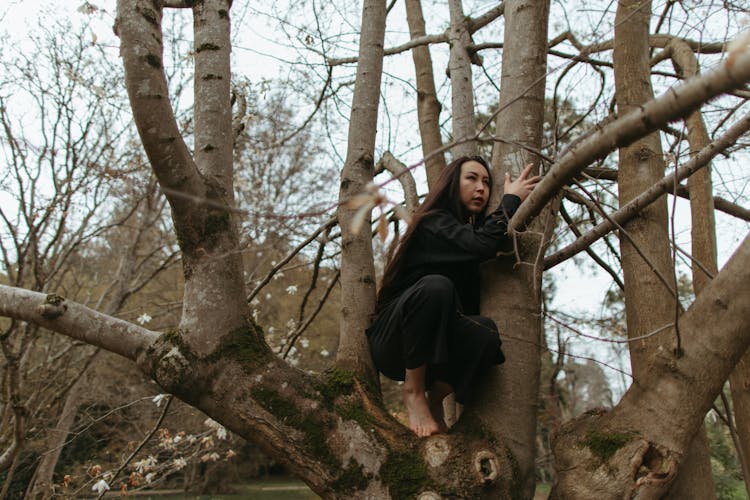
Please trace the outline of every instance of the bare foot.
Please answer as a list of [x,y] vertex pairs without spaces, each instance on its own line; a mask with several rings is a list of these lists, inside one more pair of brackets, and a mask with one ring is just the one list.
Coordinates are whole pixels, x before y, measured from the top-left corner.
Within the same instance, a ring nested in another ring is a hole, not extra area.
[[453,392],[452,387],[444,382],[436,381],[433,385],[428,393],[428,404],[431,414],[438,425],[441,432],[448,432],[448,427],[445,420],[444,405],[444,399]]
[[428,404],[430,412],[433,418],[437,423],[441,433],[447,432],[448,428],[445,422],[444,408],[443,403],[444,396],[442,394],[438,394],[434,391],[430,391],[428,394]]
[[418,437],[426,437],[437,433],[441,430],[432,415],[425,395],[423,391],[410,391],[405,388],[403,392],[403,401],[406,407],[409,419],[409,427]]

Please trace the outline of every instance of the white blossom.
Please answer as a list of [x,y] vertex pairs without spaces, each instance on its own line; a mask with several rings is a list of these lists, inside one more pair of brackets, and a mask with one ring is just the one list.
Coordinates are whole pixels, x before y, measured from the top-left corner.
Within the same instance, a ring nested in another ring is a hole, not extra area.
[[309,346],[309,340],[305,338],[304,338],[300,340],[300,344],[302,348],[308,348]]
[[150,484],[156,476],[156,473],[152,472],[147,474],[146,473],[145,480],[147,484]]
[[159,408],[162,402],[162,401],[166,399],[169,395],[167,394],[158,394],[152,398],[152,402]]
[[142,473],[149,468],[154,467],[157,463],[157,459],[152,456],[148,456],[148,457],[134,463],[137,472]]
[[265,296],[266,300],[270,300],[272,298],[272,294],[271,293],[267,293]]
[[204,421],[204,425],[214,430],[215,430],[216,434],[219,439],[223,440],[227,438],[227,433],[226,428],[219,423],[212,419],[208,418]]
[[220,455],[219,454],[215,452],[210,452],[212,453],[208,453],[204,454],[201,458],[201,461],[205,462],[212,461],[216,461],[220,459]]
[[320,355],[324,357],[328,357],[330,354],[330,352],[326,349],[324,349],[320,351]]
[[292,295],[296,294],[297,290],[298,290],[296,285],[291,285],[286,288],[286,290],[287,294]]
[[273,278],[275,280],[277,280],[283,277],[284,277],[284,273],[280,271],[281,272],[276,273]]
[[148,313],[144,312],[137,318],[137,322],[141,325],[144,325],[148,323],[152,320],[152,318]]
[[218,438],[221,440],[226,440],[227,438],[227,431],[225,427],[221,426],[215,430]]
[[180,470],[187,466],[187,462],[184,458],[180,457],[181,458],[176,458],[173,463],[174,466],[176,470]]
[[97,494],[101,494],[106,491],[110,490],[110,487],[104,479],[101,479],[93,485],[92,490],[97,492]]

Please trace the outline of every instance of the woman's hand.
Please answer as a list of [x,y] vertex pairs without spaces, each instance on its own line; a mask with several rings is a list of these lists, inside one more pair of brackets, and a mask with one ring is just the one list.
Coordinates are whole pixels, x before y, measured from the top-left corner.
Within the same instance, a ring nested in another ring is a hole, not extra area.
[[527,198],[536,185],[541,180],[541,176],[536,176],[529,178],[532,166],[532,164],[528,164],[521,173],[517,179],[513,180],[512,181],[509,173],[505,173],[504,190],[504,194],[512,194],[518,196],[523,201]]

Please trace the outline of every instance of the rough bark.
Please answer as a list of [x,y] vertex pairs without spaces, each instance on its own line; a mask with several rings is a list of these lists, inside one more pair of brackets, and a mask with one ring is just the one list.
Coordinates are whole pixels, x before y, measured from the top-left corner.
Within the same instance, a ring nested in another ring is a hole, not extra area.
[[374,165],[374,152],[382,70],[386,9],[385,0],[368,0],[363,3],[359,56],[349,127],[347,155],[341,175],[339,198],[338,218],[342,234],[341,282],[342,296],[348,299],[342,303],[337,364],[371,380],[376,380],[377,375],[370,357],[365,331],[371,320],[375,305],[375,274],[370,231],[365,230],[354,233],[351,226],[357,207],[348,208],[345,202],[364,191],[367,184],[372,182]]
[[[617,406],[610,413],[592,412],[563,425],[555,440],[554,447],[558,479],[550,498],[649,499],[662,498],[668,491],[687,448],[730,373],[750,343],[750,293],[746,287],[750,275],[750,237],[746,237],[728,263],[680,318],[678,324],[683,340],[682,356],[677,356],[671,351],[663,351],[652,361],[652,374],[648,384],[633,384]],[[675,332],[673,328],[663,335],[673,337]]]
[[195,161],[190,155],[177,127],[169,99],[163,65],[160,3],[149,0],[119,0],[116,28],[121,40],[121,54],[125,68],[126,84],[136,124],[150,162],[171,205],[174,224],[180,245],[185,281],[182,316],[179,327],[182,336],[198,353],[209,354],[221,341],[221,336],[244,326],[246,310],[242,264],[236,229],[232,216],[232,142],[229,78],[230,29],[228,0],[208,0],[196,2],[193,7],[195,40],[196,150]]
[[750,415],[750,379],[747,375],[750,371],[750,352],[746,352],[737,364],[730,377],[731,391],[735,421],[739,444],[738,453],[743,469],[743,475],[745,479],[745,487],[750,497],[750,418],[747,417]]
[[[538,269],[542,241],[539,235],[544,233],[543,222],[538,221],[533,230],[518,239],[519,258],[524,264],[516,265],[510,257],[484,266],[482,285],[482,313],[495,320],[500,330],[507,361],[493,376],[478,409],[481,421],[505,440],[515,464],[514,478],[517,495],[521,498],[532,498],[535,487],[535,470],[536,428],[541,361],[540,338],[542,333],[541,314],[541,273]],[[516,178],[526,163],[534,163],[536,173],[540,166],[539,158],[527,157],[525,150],[510,143],[515,143],[537,150],[541,149],[543,124],[549,2],[545,0],[514,0],[505,3],[505,27],[500,100],[501,111],[496,120],[496,135],[510,142],[497,142],[493,151],[492,165],[496,184],[491,205],[500,200],[505,172]]]
[[471,62],[468,48],[471,43],[471,37],[468,29],[467,20],[463,13],[462,0],[449,0],[450,24],[449,39],[450,47],[449,72],[451,81],[452,125],[453,140],[459,142],[452,149],[453,157],[476,155],[478,151],[478,141],[468,138],[474,138],[476,134],[476,119],[474,113],[474,106]]
[[[638,218],[630,221],[623,226],[631,237],[620,238],[625,294],[627,329],[629,338],[642,337],[655,329],[675,321],[675,299],[669,288],[676,290],[672,272],[673,264],[669,247],[666,197],[652,203],[641,211]],[[650,76],[648,31],[651,8],[650,2],[634,2],[623,0],[618,3],[613,59],[615,70],[615,94],[619,115],[625,115],[653,98]],[[664,165],[659,133],[653,133],[619,149],[618,189],[620,205],[626,204],[663,177]],[[660,350],[672,350],[673,338],[662,335],[631,342],[629,346],[634,379],[637,384],[648,384],[651,358]],[[645,261],[637,251],[636,246],[646,254],[650,262]],[[667,286],[656,276],[657,272],[669,280]]]
[[[692,267],[693,288],[696,296],[702,291],[711,278],[703,269],[713,274],[717,273],[716,238],[715,230],[714,203],[710,165],[688,179],[688,188],[692,221],[691,231],[692,255],[694,259]],[[750,351],[743,356],[729,377],[734,405],[734,413],[740,447],[737,451],[742,468],[747,491],[750,496],[750,392],[747,387],[750,376]],[[684,77],[690,77],[698,74],[698,62],[690,46],[677,39],[672,39],[666,47],[671,55],[676,70]],[[690,155],[694,157],[697,150],[708,144],[709,139],[705,124],[700,113],[696,112],[689,116],[687,120]],[[671,494],[674,498],[679,498],[675,492],[673,487]],[[700,491],[689,487],[683,491]],[[679,480],[683,473],[681,469]]]
[[[428,45],[420,45],[411,49],[415,69],[417,97],[417,111],[422,148],[422,155],[426,158],[425,164],[428,187],[432,187],[446,165],[444,153],[432,153],[442,147],[442,141],[439,120],[441,105],[437,98],[434,80],[432,61]],[[425,23],[422,11],[421,0],[406,0],[405,5],[411,40],[426,36]]]

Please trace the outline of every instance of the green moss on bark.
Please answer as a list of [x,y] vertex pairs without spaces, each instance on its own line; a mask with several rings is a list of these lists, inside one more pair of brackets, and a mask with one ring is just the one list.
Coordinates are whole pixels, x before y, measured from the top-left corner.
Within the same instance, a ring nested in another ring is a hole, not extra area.
[[262,332],[256,324],[251,324],[233,331],[225,338],[220,347],[205,359],[210,362],[226,359],[230,359],[238,362],[247,373],[256,370],[259,364],[265,362],[272,354],[270,349],[264,341],[262,337]]
[[605,461],[612,457],[617,451],[630,441],[633,437],[633,433],[618,433],[614,432],[608,433],[601,432],[595,429],[590,429],[582,443],[592,451],[592,453],[603,461]]
[[327,443],[327,435],[333,424],[326,419],[320,417],[315,412],[304,412],[293,403],[281,395],[278,391],[265,387],[256,387],[251,392],[254,400],[283,423],[302,432],[304,436],[303,442],[308,452],[330,466],[340,466],[340,462],[335,457]]
[[382,483],[386,485],[393,500],[412,499],[429,484],[429,478],[426,465],[419,453],[406,453],[394,452],[389,455],[387,460],[382,466],[379,472]]
[[350,494],[354,492],[366,489],[372,479],[372,474],[367,474],[364,470],[363,466],[350,458],[349,464],[334,482],[330,488],[339,495],[344,494]]

